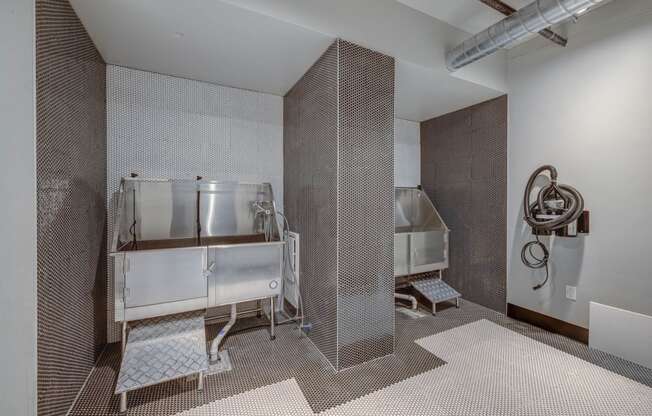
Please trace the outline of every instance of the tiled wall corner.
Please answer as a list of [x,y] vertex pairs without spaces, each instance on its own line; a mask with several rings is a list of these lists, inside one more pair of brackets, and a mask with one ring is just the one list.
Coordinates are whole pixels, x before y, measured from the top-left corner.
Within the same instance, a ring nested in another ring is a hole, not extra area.
[[42,416],[65,415],[92,368],[100,350],[106,341],[106,198],[106,108],[105,91],[106,67],[96,48],[67,0],[36,0],[36,53],[37,215],[38,311],[37,366],[38,414]]
[[421,178],[425,191],[435,204],[450,229],[450,268],[444,272],[444,279],[460,292],[464,298],[501,312],[506,313],[506,231],[507,171],[507,95],[499,98],[421,123]]

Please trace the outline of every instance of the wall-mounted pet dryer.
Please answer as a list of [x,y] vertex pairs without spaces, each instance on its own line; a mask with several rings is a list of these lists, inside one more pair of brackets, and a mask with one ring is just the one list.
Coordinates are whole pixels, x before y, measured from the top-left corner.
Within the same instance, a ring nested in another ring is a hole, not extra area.
[[[555,235],[559,237],[576,237],[581,233],[585,234],[589,232],[589,212],[584,210],[584,200],[579,191],[569,185],[559,184],[557,180],[557,169],[550,165],[544,165],[535,170],[530,177],[526,185],[523,202],[524,212],[524,220],[532,228],[532,232],[535,236],[535,240],[527,243],[523,246],[521,253],[521,260],[528,268],[539,269],[545,268],[546,279],[532,288],[537,291],[546,284],[549,276],[548,263],[550,255],[548,249],[538,237],[544,235]],[[547,171],[551,181],[540,189],[534,201],[531,200],[535,182],[539,176]],[[540,254],[534,251],[538,247]]]

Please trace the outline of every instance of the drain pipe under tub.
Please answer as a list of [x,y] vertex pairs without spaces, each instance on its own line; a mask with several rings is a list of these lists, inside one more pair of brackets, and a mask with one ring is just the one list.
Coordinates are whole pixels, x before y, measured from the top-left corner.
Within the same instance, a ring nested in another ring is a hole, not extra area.
[[237,306],[235,303],[231,305],[231,311],[230,318],[226,325],[220,330],[216,338],[211,342],[210,353],[210,361],[214,363],[220,360],[219,350],[219,346],[221,342],[232,327],[235,323],[237,318]]
[[415,297],[410,295],[398,293],[394,293],[394,297],[398,299],[406,300],[411,301],[412,305],[411,309],[413,310],[417,310],[418,306],[418,305],[417,301]]

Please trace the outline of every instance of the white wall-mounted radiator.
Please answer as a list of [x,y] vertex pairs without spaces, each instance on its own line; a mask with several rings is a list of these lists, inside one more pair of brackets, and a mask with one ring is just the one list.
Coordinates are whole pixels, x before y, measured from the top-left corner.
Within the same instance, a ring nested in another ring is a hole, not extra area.
[[299,290],[300,268],[300,237],[298,233],[292,232],[288,232],[287,247],[289,257],[285,266],[285,282],[284,294],[285,300],[295,308],[299,308]]

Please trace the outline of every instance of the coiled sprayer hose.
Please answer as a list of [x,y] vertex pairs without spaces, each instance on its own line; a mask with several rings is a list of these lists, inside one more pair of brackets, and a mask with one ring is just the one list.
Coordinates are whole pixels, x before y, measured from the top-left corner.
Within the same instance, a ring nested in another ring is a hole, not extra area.
[[[537,231],[550,232],[567,226],[575,221],[582,215],[584,208],[584,200],[581,194],[574,187],[557,183],[557,171],[555,167],[550,165],[544,165],[535,170],[530,177],[525,188],[523,204],[524,210],[524,220],[535,232],[536,240],[529,242],[523,246],[521,253],[521,260],[528,267],[534,269],[545,268],[546,272],[545,280],[532,288],[537,290],[544,286],[548,280],[549,274],[548,266],[549,252],[547,248],[539,239]],[[552,200],[560,200],[564,203],[561,214],[549,216],[549,218],[537,218],[535,212],[545,212],[551,208],[545,203]],[[550,182],[539,190],[537,197],[534,202],[530,202],[533,186],[538,176],[545,172],[549,172]],[[533,251],[533,247],[539,247],[543,256],[537,256]]]

